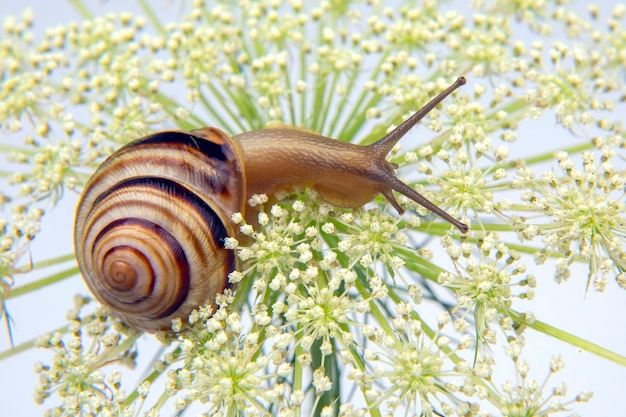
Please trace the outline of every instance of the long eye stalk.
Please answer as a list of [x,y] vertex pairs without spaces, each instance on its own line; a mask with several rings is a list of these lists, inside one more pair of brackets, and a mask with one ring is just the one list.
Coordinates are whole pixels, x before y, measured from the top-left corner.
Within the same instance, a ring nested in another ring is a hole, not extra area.
[[[371,146],[377,155],[387,155],[398,141],[418,122],[448,96],[458,88],[466,83],[465,77],[461,76],[451,85],[397,127],[391,132]],[[392,175],[383,174],[385,177],[384,181],[389,187],[411,199],[434,213],[450,223],[457,228],[464,234],[469,231],[469,227],[465,224],[453,218],[446,212]],[[385,195],[400,212],[401,209],[389,191]]]

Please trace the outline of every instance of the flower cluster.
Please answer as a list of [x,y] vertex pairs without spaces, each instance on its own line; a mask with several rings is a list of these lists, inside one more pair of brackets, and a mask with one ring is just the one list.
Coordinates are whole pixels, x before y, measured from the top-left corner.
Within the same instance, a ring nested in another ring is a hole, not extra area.
[[451,321],[448,312],[441,313],[437,318],[437,332],[425,326],[415,313],[413,303],[399,303],[396,308],[397,317],[391,321],[393,333],[368,326],[363,327],[362,332],[368,342],[363,356],[371,370],[355,370],[350,375],[365,392],[366,397],[394,413],[404,409],[421,409],[425,415],[431,415],[438,410],[446,415],[462,415],[472,408],[479,409],[463,398],[464,381],[472,381],[472,372],[467,362],[460,361],[456,355],[473,346],[471,338],[467,333],[456,343],[446,336],[443,330]]
[[[61,405],[48,411],[50,416],[73,415],[118,415],[133,416],[135,407],[125,405],[127,393],[121,388],[121,372],[115,371],[105,374],[101,368],[112,363],[133,366],[137,353],[132,345],[139,334],[131,329],[125,329],[130,335],[124,337],[119,329],[112,331],[106,311],[102,308],[89,317],[81,317],[81,309],[88,303],[88,299],[76,296],[74,308],[68,312],[69,323],[65,331],[43,336],[37,342],[38,347],[53,352],[53,358],[51,364],[37,363],[34,368],[39,377],[39,384],[35,392],[35,402],[40,404],[55,393],[61,400]],[[140,394],[144,399],[146,394],[145,390]]]
[[541,236],[544,246],[534,257],[541,264],[551,257],[557,258],[556,278],[558,282],[571,278],[570,267],[578,256],[590,265],[587,283],[587,289],[592,285],[595,290],[604,291],[610,277],[613,277],[622,288],[626,288],[626,250],[623,242],[626,237],[626,218],[623,214],[626,210],[626,191],[623,173],[619,172],[614,164],[615,153],[613,149],[609,154],[603,153],[600,164],[592,152],[585,151],[581,154],[582,162],[582,169],[576,169],[576,165],[566,152],[557,152],[555,156],[555,171],[545,172],[538,180],[530,169],[523,167],[518,169],[518,176],[514,182],[515,187],[526,190],[522,196],[525,205],[529,210],[542,215],[545,221],[533,223],[519,219],[516,226],[521,239],[530,240]]
[[516,382],[506,381],[502,384],[500,398],[502,402],[500,409],[504,415],[523,415],[546,416],[559,412],[568,412],[575,403],[584,403],[591,400],[593,393],[586,391],[581,392],[571,400],[565,401],[561,400],[567,395],[567,386],[563,381],[555,385],[547,396],[544,390],[548,385],[551,377],[563,369],[565,365],[561,357],[557,354],[550,360],[548,376],[540,383],[529,377],[530,367],[528,363],[520,357],[525,341],[524,336],[511,339],[505,348],[507,356],[513,361],[516,372]]
[[[283,380],[292,374],[291,364],[284,361],[293,335],[281,332],[279,328],[267,324],[249,333],[237,314],[226,309],[227,297],[222,297],[221,307],[214,313],[206,308],[194,313],[192,320],[197,319],[199,324],[181,337],[180,351],[176,358],[183,366],[168,371],[164,394],[170,396],[176,396],[175,407],[181,411],[194,402],[206,404],[206,412],[210,415],[217,412],[264,416],[268,408],[298,406],[297,399],[302,397],[302,393],[291,393]],[[266,354],[261,348],[265,340],[274,340],[272,349]],[[156,369],[166,369],[167,363],[159,363]]]
[[[526,299],[533,299],[536,285],[536,279],[533,275],[525,274],[526,266],[521,260],[521,255],[515,251],[509,249],[499,238],[498,233],[487,233],[478,240],[477,247],[481,250],[478,260],[472,257],[473,247],[465,242],[458,246],[447,237],[441,240],[452,259],[456,261],[457,274],[445,271],[439,274],[438,281],[441,285],[453,290],[457,300],[456,311],[461,318],[468,314],[473,314],[476,328],[476,335],[479,340],[495,344],[497,333],[490,327],[490,323],[495,324],[507,333],[513,330],[513,323],[509,317],[513,304],[513,298]],[[461,258],[465,258],[465,267],[460,262]],[[516,288],[520,290],[518,294],[514,292]]]
[[9,296],[14,283],[14,275],[26,272],[30,269],[32,265],[16,266],[26,252],[30,241],[40,232],[40,222],[44,212],[39,208],[20,206],[12,206],[13,211],[11,220],[0,217],[0,319],[5,321],[10,332],[9,316],[7,310],[5,301]]

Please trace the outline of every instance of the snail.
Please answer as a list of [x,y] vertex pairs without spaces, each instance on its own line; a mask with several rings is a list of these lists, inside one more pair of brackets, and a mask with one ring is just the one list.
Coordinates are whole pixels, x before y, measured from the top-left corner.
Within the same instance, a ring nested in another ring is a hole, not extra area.
[[75,249],[79,268],[90,290],[114,315],[133,327],[151,332],[170,329],[172,319],[179,318],[185,320],[194,308],[214,301],[216,295],[228,287],[228,274],[236,268],[235,252],[224,248],[224,238],[237,235],[229,218],[234,212],[244,212],[244,205],[250,195],[271,192],[297,185],[313,186],[325,202],[342,207],[360,207],[381,193],[401,215],[403,210],[394,198],[393,191],[397,191],[440,216],[466,234],[468,226],[458,221],[401,181],[394,174],[394,165],[386,161],[386,156],[399,139],[441,101],[465,82],[465,77],[460,78],[382,139],[370,145],[361,146],[328,138],[302,129],[282,127],[242,133],[231,138],[217,128],[207,127],[191,131],[163,131],[136,140],[120,148],[102,163],[85,185],[77,207],[74,233]]

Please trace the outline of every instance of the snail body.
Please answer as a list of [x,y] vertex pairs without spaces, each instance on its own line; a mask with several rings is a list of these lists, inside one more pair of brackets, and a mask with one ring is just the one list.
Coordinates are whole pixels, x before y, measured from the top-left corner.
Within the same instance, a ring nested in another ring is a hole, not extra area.
[[244,212],[244,204],[251,195],[272,192],[298,185],[314,187],[325,201],[338,207],[359,207],[382,193],[399,212],[403,212],[393,195],[394,189],[444,218],[465,233],[469,229],[402,182],[394,175],[394,166],[385,159],[388,152],[409,129],[444,98],[466,81],[462,77],[385,137],[371,145],[361,146],[339,141],[297,128],[280,127],[242,133],[231,138],[219,129],[208,127],[188,132],[170,131],[156,133],[126,144],[104,161],[86,184],[77,207],[74,236],[78,265],[91,292],[118,317],[131,326],[148,331],[169,329],[174,318],[186,319],[194,308],[209,303],[228,286],[228,274],[236,268],[235,253],[224,248],[224,238],[237,235],[229,219],[234,212]]

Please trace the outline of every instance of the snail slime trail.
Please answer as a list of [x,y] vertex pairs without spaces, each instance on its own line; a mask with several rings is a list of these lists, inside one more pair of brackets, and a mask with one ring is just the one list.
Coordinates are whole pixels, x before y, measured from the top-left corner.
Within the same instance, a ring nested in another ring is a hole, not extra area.
[[207,303],[213,304],[216,296],[228,286],[228,274],[236,268],[235,252],[224,248],[224,238],[238,235],[230,220],[231,214],[245,211],[244,204],[252,194],[268,194],[295,186],[312,186],[326,202],[339,207],[360,207],[381,193],[401,215],[403,211],[393,195],[396,191],[428,209],[453,225],[462,233],[468,233],[469,227],[454,218],[397,178],[393,166],[385,159],[393,147],[408,131],[445,98],[467,81],[462,76],[387,135],[371,145],[361,146],[336,140],[296,128],[286,127],[262,129],[230,137],[215,127],[206,127],[191,131],[163,131],[141,138],[122,147],[103,162],[86,184],[77,207],[74,234],[75,249],[79,268],[89,288],[99,302],[107,306],[112,314],[133,327],[151,332],[171,329],[171,320],[179,318],[186,321],[192,310]]

